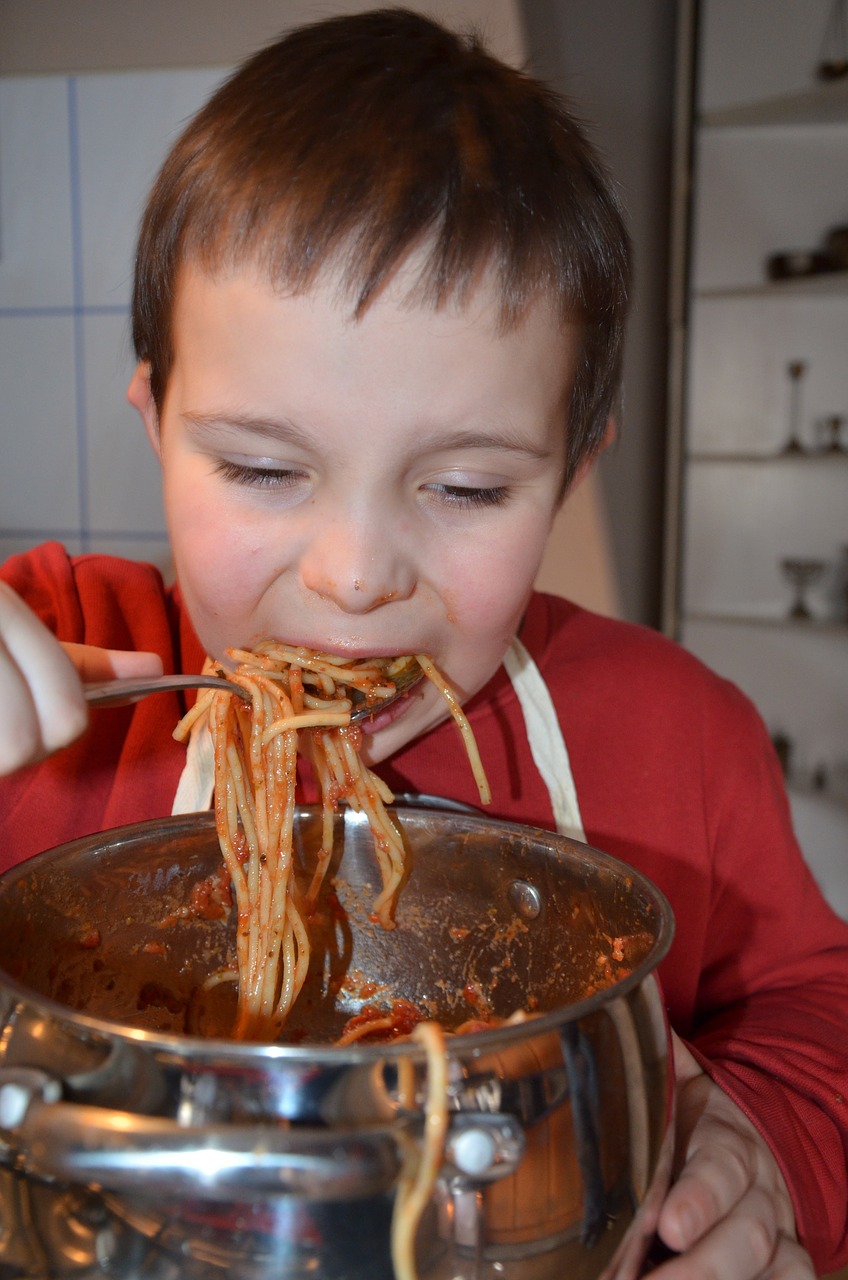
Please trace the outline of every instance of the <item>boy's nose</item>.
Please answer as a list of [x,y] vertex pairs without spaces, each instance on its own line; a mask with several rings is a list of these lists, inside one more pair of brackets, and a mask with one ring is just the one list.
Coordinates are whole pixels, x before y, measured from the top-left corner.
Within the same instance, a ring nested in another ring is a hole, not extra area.
[[353,527],[339,523],[324,527],[319,537],[313,539],[301,558],[301,578],[306,589],[351,614],[363,614],[389,602],[408,598],[415,589],[416,575],[412,558],[406,553],[396,532],[391,529],[360,531]]

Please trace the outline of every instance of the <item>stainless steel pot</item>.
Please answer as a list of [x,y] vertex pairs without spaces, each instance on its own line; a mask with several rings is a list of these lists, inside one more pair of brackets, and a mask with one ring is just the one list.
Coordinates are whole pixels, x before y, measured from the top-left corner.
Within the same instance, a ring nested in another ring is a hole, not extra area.
[[[654,971],[671,942],[672,916],[664,897],[642,875],[600,852],[539,830],[412,806],[397,811],[414,861],[391,934],[369,923],[376,865],[365,820],[349,811],[337,819],[337,859],[314,943],[310,977],[287,1030],[292,1044],[247,1044],[185,1032],[220,1027],[229,1010],[197,994],[202,981],[232,950],[233,922],[185,911],[194,889],[221,866],[211,814],[169,819],[106,832],[40,855],[0,879],[0,1204],[0,1276],[266,1280],[390,1280],[389,1225],[404,1149],[421,1134],[427,1070],[421,1047],[405,1042],[337,1048],[331,1041],[363,1003],[403,996],[451,1027],[463,1021],[481,998],[497,1018],[528,1007],[538,1014],[524,1023],[448,1038],[450,1131],[437,1185],[417,1233],[417,1264],[421,1280],[581,1280],[638,1275],[669,1174],[672,1091],[668,1033]],[[306,806],[296,813],[296,846],[303,862],[318,840],[319,814]],[[404,1059],[413,1065],[417,1102],[401,1106],[398,1075]]]

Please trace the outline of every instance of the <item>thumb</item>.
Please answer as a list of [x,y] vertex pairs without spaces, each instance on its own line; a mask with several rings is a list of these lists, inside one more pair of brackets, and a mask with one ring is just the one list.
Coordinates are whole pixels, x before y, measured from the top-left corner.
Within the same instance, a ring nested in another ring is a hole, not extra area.
[[687,1046],[673,1030],[671,1034],[675,1079],[678,1087],[704,1074],[703,1070],[695,1057]]
[[160,675],[164,665],[159,655],[151,652],[109,649],[77,644],[66,643],[62,646],[71,660],[83,682],[88,683],[132,676]]

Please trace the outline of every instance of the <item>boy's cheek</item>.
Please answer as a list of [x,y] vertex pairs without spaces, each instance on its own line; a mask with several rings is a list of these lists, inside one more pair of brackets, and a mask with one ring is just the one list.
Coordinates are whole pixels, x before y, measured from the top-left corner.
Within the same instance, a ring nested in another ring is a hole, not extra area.
[[451,576],[453,584],[450,591],[457,616],[473,613],[479,618],[499,615],[509,609],[511,601],[524,602],[533,585],[541,560],[547,536],[547,528],[534,531],[527,530],[503,540],[494,541],[478,549],[477,554],[461,555],[461,549]]

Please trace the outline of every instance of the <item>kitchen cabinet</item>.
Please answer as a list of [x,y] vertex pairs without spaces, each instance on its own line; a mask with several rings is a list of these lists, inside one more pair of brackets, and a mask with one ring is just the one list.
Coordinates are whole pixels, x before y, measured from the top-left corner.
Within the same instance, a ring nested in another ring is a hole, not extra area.
[[[811,37],[824,31],[829,4],[799,6],[795,0],[704,0],[680,5],[681,31],[671,313],[672,343],[664,608],[664,628],[754,698],[782,752],[797,820],[836,877],[836,891],[848,915],[848,272],[837,251],[843,240],[834,230],[848,226],[848,80],[818,81]],[[797,37],[800,9],[815,26],[806,44]],[[753,40],[758,23],[769,27],[765,48]],[[776,67],[753,68],[770,50]],[[743,49],[753,50],[750,76],[745,75]],[[799,273],[775,279],[775,271]]]

